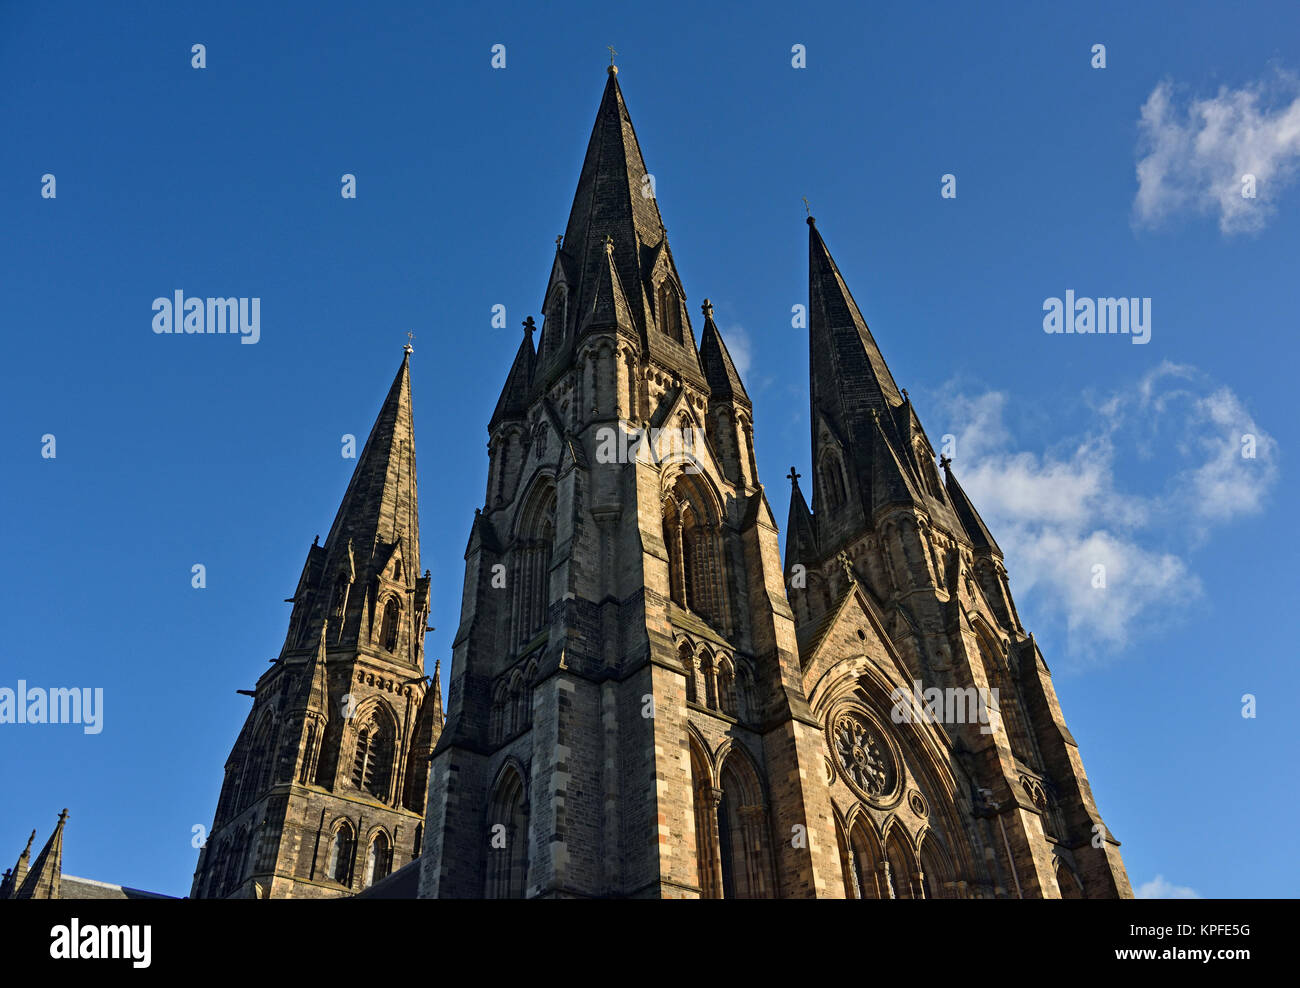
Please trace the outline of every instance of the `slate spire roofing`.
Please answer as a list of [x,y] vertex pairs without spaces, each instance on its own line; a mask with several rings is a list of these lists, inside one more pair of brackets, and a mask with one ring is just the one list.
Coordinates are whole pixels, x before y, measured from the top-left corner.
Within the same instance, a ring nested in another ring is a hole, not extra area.
[[713,398],[739,401],[748,407],[752,404],[713,317],[713,307],[709,300],[705,298],[702,308],[705,318],[699,351],[701,364]]
[[[323,547],[332,571],[344,565],[377,571],[387,563],[394,545],[399,543],[407,573],[419,573],[418,501],[410,374],[410,352],[408,348],[355,466],[354,472]],[[357,572],[358,581],[373,574]]]
[[685,302],[686,296],[677,271],[658,204],[655,178],[648,170],[615,72],[610,70],[590,136],[564,234],[559,243],[544,301],[546,319],[538,346],[534,375],[571,361],[578,339],[590,330],[616,328],[639,339],[642,351],[699,386],[705,383]]
[[870,410],[884,413],[903,403],[901,394],[851,292],[810,216],[807,220],[809,228],[809,337],[810,343],[811,401],[814,417],[819,412],[832,420],[839,431],[864,436]]

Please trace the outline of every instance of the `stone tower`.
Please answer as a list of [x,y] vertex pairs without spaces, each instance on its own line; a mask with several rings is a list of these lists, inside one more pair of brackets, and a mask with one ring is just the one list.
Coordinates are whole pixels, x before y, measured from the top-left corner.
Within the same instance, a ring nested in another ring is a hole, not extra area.
[[827,738],[830,791],[846,891],[855,897],[1132,897],[1115,840],[1101,822],[1074,739],[1066,727],[1044,658],[1016,612],[1001,551],[943,457],[940,465],[905,390],[899,389],[847,285],[810,216],[809,324],[812,511],[806,503],[793,468],[784,572],[797,625],[803,690]]
[[199,856],[191,897],[335,897],[356,893],[419,855],[429,756],[441,730],[442,713],[437,674],[426,688],[423,643],[429,607],[429,577],[420,576],[418,506],[408,344],[404,358],[363,449],[325,544],[312,543],[294,597],[288,632],[279,656],[257,682],[252,709],[229,757],[211,833]]
[[454,642],[446,726],[432,760],[420,894],[426,897],[558,897],[843,896],[844,889],[825,770],[823,731],[805,700],[793,616],[783,590],[777,527],[756,473],[751,403],[705,300],[698,342],[646,166],[612,65],[563,237],[558,243],[542,305],[544,321],[536,348],[531,317],[490,422],[487,488],[468,540],[461,622]]

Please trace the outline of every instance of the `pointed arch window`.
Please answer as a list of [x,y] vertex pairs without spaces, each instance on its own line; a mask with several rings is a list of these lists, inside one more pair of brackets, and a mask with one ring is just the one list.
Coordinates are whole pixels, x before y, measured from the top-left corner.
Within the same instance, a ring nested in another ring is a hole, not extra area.
[[735,677],[730,664],[726,659],[719,661],[717,677],[717,686],[720,711],[734,718],[738,714]]
[[386,834],[381,831],[375,835],[369,846],[363,880],[363,888],[367,888],[375,882],[387,877],[391,870],[392,858],[392,852],[391,845]]
[[678,343],[684,343],[682,327],[680,299],[670,279],[666,278],[660,282],[657,292],[656,305],[660,327],[663,334]]
[[841,460],[837,453],[828,450],[822,457],[820,470],[822,489],[825,493],[826,505],[830,510],[838,510],[847,500]]
[[553,481],[547,478],[533,488],[520,516],[512,551],[510,585],[514,587],[511,617],[514,632],[511,637],[515,645],[525,645],[544,628],[547,620],[550,597],[550,570],[555,531],[556,495]]
[[369,793],[381,800],[388,800],[392,769],[395,731],[390,724],[375,719],[368,723],[358,731],[354,751],[352,781],[355,787]]
[[341,822],[336,828],[333,833],[328,864],[328,876],[334,881],[346,886],[350,885],[352,862],[355,851],[355,835],[350,825],[346,822]]
[[398,632],[400,617],[400,606],[395,596],[389,596],[385,604],[381,626],[381,642],[386,650],[392,652],[396,650],[398,639]]
[[757,774],[747,756],[733,749],[724,762],[720,774],[721,791],[715,795],[717,847],[722,898],[769,898],[775,895],[774,873],[767,819],[768,809]]
[[562,283],[555,287],[545,311],[545,319],[543,327],[543,339],[548,353],[560,349],[567,335],[567,289]]
[[722,532],[710,500],[694,475],[682,475],[663,500],[663,537],[668,556],[671,598],[680,606],[692,611],[716,627],[725,628],[727,610],[722,547]]
[[684,642],[679,651],[679,655],[685,672],[685,692],[687,702],[692,703],[698,702],[696,666],[690,645]]
[[318,722],[313,719],[307,725],[301,764],[298,779],[299,784],[308,784],[314,780],[313,764],[315,759],[318,742]]
[[528,816],[522,781],[516,771],[512,768],[507,770],[500,779],[489,805],[487,824],[492,838],[488,843],[485,875],[485,898],[521,898],[525,897],[528,865]]

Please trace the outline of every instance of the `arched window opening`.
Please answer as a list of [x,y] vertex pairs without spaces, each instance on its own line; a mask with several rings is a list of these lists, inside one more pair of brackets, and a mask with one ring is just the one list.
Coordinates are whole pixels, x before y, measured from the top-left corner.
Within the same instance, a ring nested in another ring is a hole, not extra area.
[[1083,889],[1076,875],[1062,861],[1058,866],[1056,874],[1058,884],[1062,898],[1067,899],[1084,899]]
[[490,715],[490,730],[492,741],[498,744],[506,735],[506,715],[507,687],[504,682],[499,682],[494,692]]
[[663,501],[663,537],[668,556],[671,598],[679,605],[697,614],[711,624],[721,628],[725,623],[726,605],[721,530],[709,498],[695,476],[682,475]]
[[689,741],[693,804],[696,840],[697,874],[701,898],[721,898],[723,889],[719,846],[717,800],[718,792],[712,786],[707,756],[693,735]]
[[741,755],[732,753],[727,757],[720,776],[722,796],[718,804],[719,851],[722,865],[723,898],[767,898],[775,895],[770,843],[767,821],[768,812],[757,776],[750,762]]
[[837,510],[847,501],[843,475],[843,470],[839,455],[829,450],[822,457],[820,470],[822,489],[825,493],[826,507],[832,510]]
[[351,826],[345,821],[338,825],[333,834],[328,865],[327,874],[333,881],[346,886],[350,885],[352,862],[355,850],[355,837]]
[[844,863],[855,898],[866,899],[881,899],[890,897],[888,886],[884,879],[881,850],[877,839],[860,817],[846,837],[848,857]]
[[392,856],[391,846],[385,833],[381,832],[376,834],[369,847],[363,880],[363,888],[367,888],[375,882],[384,879],[391,871]]
[[299,784],[308,784],[314,781],[314,769],[313,764],[315,760],[318,741],[318,723],[313,719],[307,725],[302,758],[298,779]]
[[661,331],[666,336],[678,343],[683,343],[684,339],[682,329],[680,300],[670,281],[666,277],[658,287],[656,306],[658,312]]
[[921,851],[922,887],[925,899],[940,899],[955,898],[954,880],[947,856],[937,844],[933,835],[926,837]]
[[487,855],[485,897],[494,899],[521,898],[525,897],[528,865],[528,818],[523,785],[517,772],[512,768],[506,771],[500,779],[490,802],[487,821],[489,836]]
[[400,612],[400,607],[395,597],[390,596],[384,606],[381,628],[381,641],[385,649],[391,652],[396,650],[398,639],[398,631]]
[[394,753],[395,730],[387,721],[381,723],[377,717],[358,731],[354,753],[352,779],[354,786],[382,800],[388,800]]
[[548,479],[535,486],[521,514],[512,551],[512,572],[511,584],[514,588],[512,611],[513,640],[517,646],[527,645],[544,627],[548,617],[550,572],[555,527],[556,495],[554,484]]
[[685,674],[685,690],[687,703],[697,703],[697,685],[695,661],[689,644],[683,643],[679,650],[679,655]]
[[703,705],[712,710],[718,709],[715,668],[714,660],[711,654],[706,651],[700,654],[700,668],[704,685],[704,698]]
[[247,755],[236,812],[241,812],[265,789],[264,782],[268,775],[270,766],[271,731],[269,719],[262,722],[257,729]]
[[912,854],[897,831],[891,833],[886,842],[885,854],[891,897],[897,899],[909,899],[918,897],[915,882],[916,868]]
[[723,713],[733,717],[737,716],[737,706],[735,678],[730,665],[727,661],[723,660],[719,664],[717,690],[718,688],[719,707]]
[[222,896],[229,896],[237,890],[243,879],[248,837],[246,830],[241,830],[230,847],[228,857],[226,861],[226,870],[222,886]]

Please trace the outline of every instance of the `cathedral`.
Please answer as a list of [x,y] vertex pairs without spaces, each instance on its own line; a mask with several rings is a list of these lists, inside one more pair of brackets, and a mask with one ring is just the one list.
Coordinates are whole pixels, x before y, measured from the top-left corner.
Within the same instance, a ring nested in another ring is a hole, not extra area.
[[[1131,898],[1117,841],[1103,823],[1041,651],[1018,617],[1000,548],[894,378],[813,217],[807,218],[811,498],[792,467],[784,559],[754,450],[755,410],[705,298],[697,331],[624,97],[611,64],[563,237],[557,241],[538,330],[530,317],[490,420],[486,487],[468,534],[460,621],[454,637],[445,716],[437,662],[425,677],[431,578],[421,572],[409,344],[326,537],[308,548],[281,652],[249,692],[252,707],[228,759],[211,832],[198,856],[192,898]],[[0,897],[58,897],[63,819],[32,868],[29,846],[5,880]]]
[[[705,299],[698,337],[629,113],[611,65],[566,227],[551,266],[538,342],[530,319],[490,421],[487,487],[468,536],[461,619],[454,639],[446,718],[430,761],[420,897],[873,898],[1107,898],[1133,895],[1115,840],[1102,822],[1043,656],[1016,614],[1000,549],[945,460],[940,464],[905,390],[899,388],[813,218],[808,217],[811,506],[793,469],[784,562],[778,547],[778,526],[756,468],[753,406]],[[954,706],[900,701],[932,692],[980,699],[980,716],[951,717]]]

